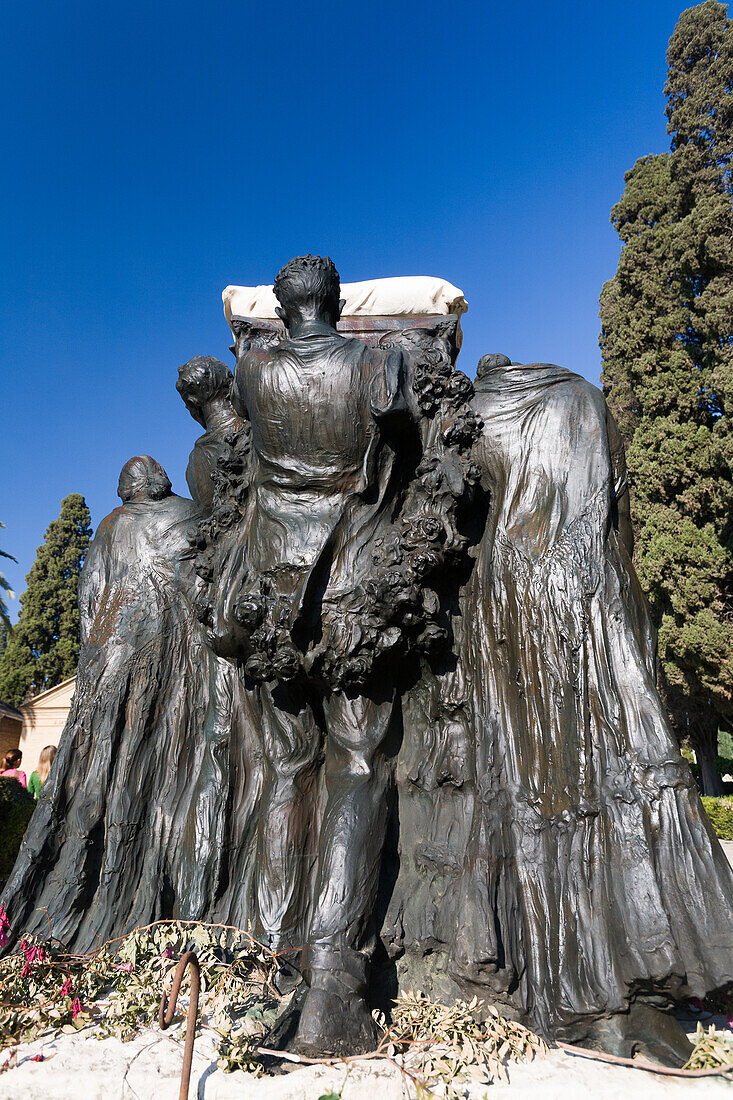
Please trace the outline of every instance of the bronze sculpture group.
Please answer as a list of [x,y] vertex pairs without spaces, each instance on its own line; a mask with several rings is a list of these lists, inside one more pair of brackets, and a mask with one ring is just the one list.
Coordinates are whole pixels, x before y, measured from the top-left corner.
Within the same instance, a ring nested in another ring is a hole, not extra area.
[[58,755],[2,899],[15,929],[52,932],[78,951],[158,918],[213,919],[248,928],[283,957],[282,988],[304,975],[283,1039],[308,1055],[371,1049],[377,1033],[369,1008],[376,993],[417,986],[439,999],[479,995],[546,1035],[626,1054],[638,1047],[666,1061],[683,1058],[686,1041],[670,1010],[733,981],[733,877],[667,721],[656,685],[654,636],[634,570],[623,445],[599,390],[563,368],[485,356],[473,384],[457,367],[456,317],[432,317],[354,336],[340,330],[339,276],[330,260],[306,255],[289,262],[274,280],[282,325],[235,322],[235,376],[218,360],[198,356],[179,370],[178,392],[206,431],[193,448],[187,475],[192,501],[173,496],[165,471],[147,455],[130,459],[120,477],[121,506],[101,523],[85,564],[79,595],[83,635],[76,695]]

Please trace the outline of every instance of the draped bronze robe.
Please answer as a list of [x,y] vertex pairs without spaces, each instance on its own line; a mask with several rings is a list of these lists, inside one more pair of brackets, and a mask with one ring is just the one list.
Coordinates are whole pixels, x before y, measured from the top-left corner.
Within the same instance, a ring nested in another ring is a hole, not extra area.
[[625,462],[621,440],[600,391],[578,376],[553,365],[495,367],[476,383],[475,409],[484,423],[474,454],[490,496],[487,524],[455,619],[458,665],[437,675],[428,671],[406,702],[406,738],[401,763],[399,875],[384,927],[385,937],[412,952],[427,943],[445,962],[416,970],[403,961],[406,982],[419,980],[444,996],[458,987],[507,1004],[545,1034],[569,1037],[582,1034],[586,1019],[625,1010],[634,997],[662,1006],[721,987],[733,978],[733,873],[704,813],[690,769],[679,751],[656,686],[655,639],[630,553]]
[[14,933],[48,931],[76,950],[87,950],[106,939],[162,917],[202,918],[211,904],[221,871],[230,729],[238,689],[233,671],[211,653],[194,613],[195,580],[187,536],[197,512],[192,502],[170,495],[160,501],[125,504],[101,522],[88,554],[79,586],[82,640],[76,691],[54,764],[24,839],[17,863],[2,896]]

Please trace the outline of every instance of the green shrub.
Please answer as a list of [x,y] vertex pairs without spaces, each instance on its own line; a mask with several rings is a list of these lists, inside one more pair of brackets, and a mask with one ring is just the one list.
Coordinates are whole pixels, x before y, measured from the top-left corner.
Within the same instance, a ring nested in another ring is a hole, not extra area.
[[733,840],[733,797],[722,797],[702,796],[702,803],[712,825],[718,837],[723,840]]
[[13,868],[23,836],[36,803],[32,796],[15,778],[0,778],[0,890],[3,887]]

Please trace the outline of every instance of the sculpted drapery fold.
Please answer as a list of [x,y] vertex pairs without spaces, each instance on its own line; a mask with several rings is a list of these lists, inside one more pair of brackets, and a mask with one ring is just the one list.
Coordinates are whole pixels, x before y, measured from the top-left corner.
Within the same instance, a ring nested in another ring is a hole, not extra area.
[[[384,931],[407,951],[400,963],[404,976],[443,996],[458,988],[496,996],[548,1035],[584,1040],[594,1018],[620,1012],[652,990],[655,1003],[668,1005],[729,982],[733,975],[732,872],[700,804],[697,788],[669,726],[655,682],[655,639],[631,560],[625,465],[617,431],[600,392],[578,376],[555,366],[507,363],[480,372],[473,405],[484,426],[473,453],[490,496],[486,527],[476,551],[473,572],[462,590],[456,628],[458,668],[440,677],[428,672],[409,698],[400,812],[400,871]],[[428,935],[443,958],[426,969],[421,944]],[[433,734],[424,753],[423,729],[432,716]]]

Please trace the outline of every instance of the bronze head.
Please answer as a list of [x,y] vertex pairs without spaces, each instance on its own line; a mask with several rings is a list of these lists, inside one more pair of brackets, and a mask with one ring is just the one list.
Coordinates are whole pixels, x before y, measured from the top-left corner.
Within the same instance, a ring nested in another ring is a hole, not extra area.
[[335,328],[344,303],[340,299],[340,278],[331,258],[307,255],[293,259],[280,270],[274,280],[274,292],[281,306],[275,310],[289,331],[306,321],[319,321]]
[[176,388],[194,419],[205,428],[204,408],[208,403],[217,398],[228,399],[233,376],[228,366],[216,358],[209,356],[195,356],[179,368]]
[[512,362],[509,357],[501,353],[491,353],[481,357],[477,366],[476,376],[477,380],[481,379],[492,370],[511,365]]
[[118,484],[118,495],[125,504],[160,500],[171,494],[172,488],[171,483],[162,465],[148,455],[133,456],[126,462],[121,471]]

